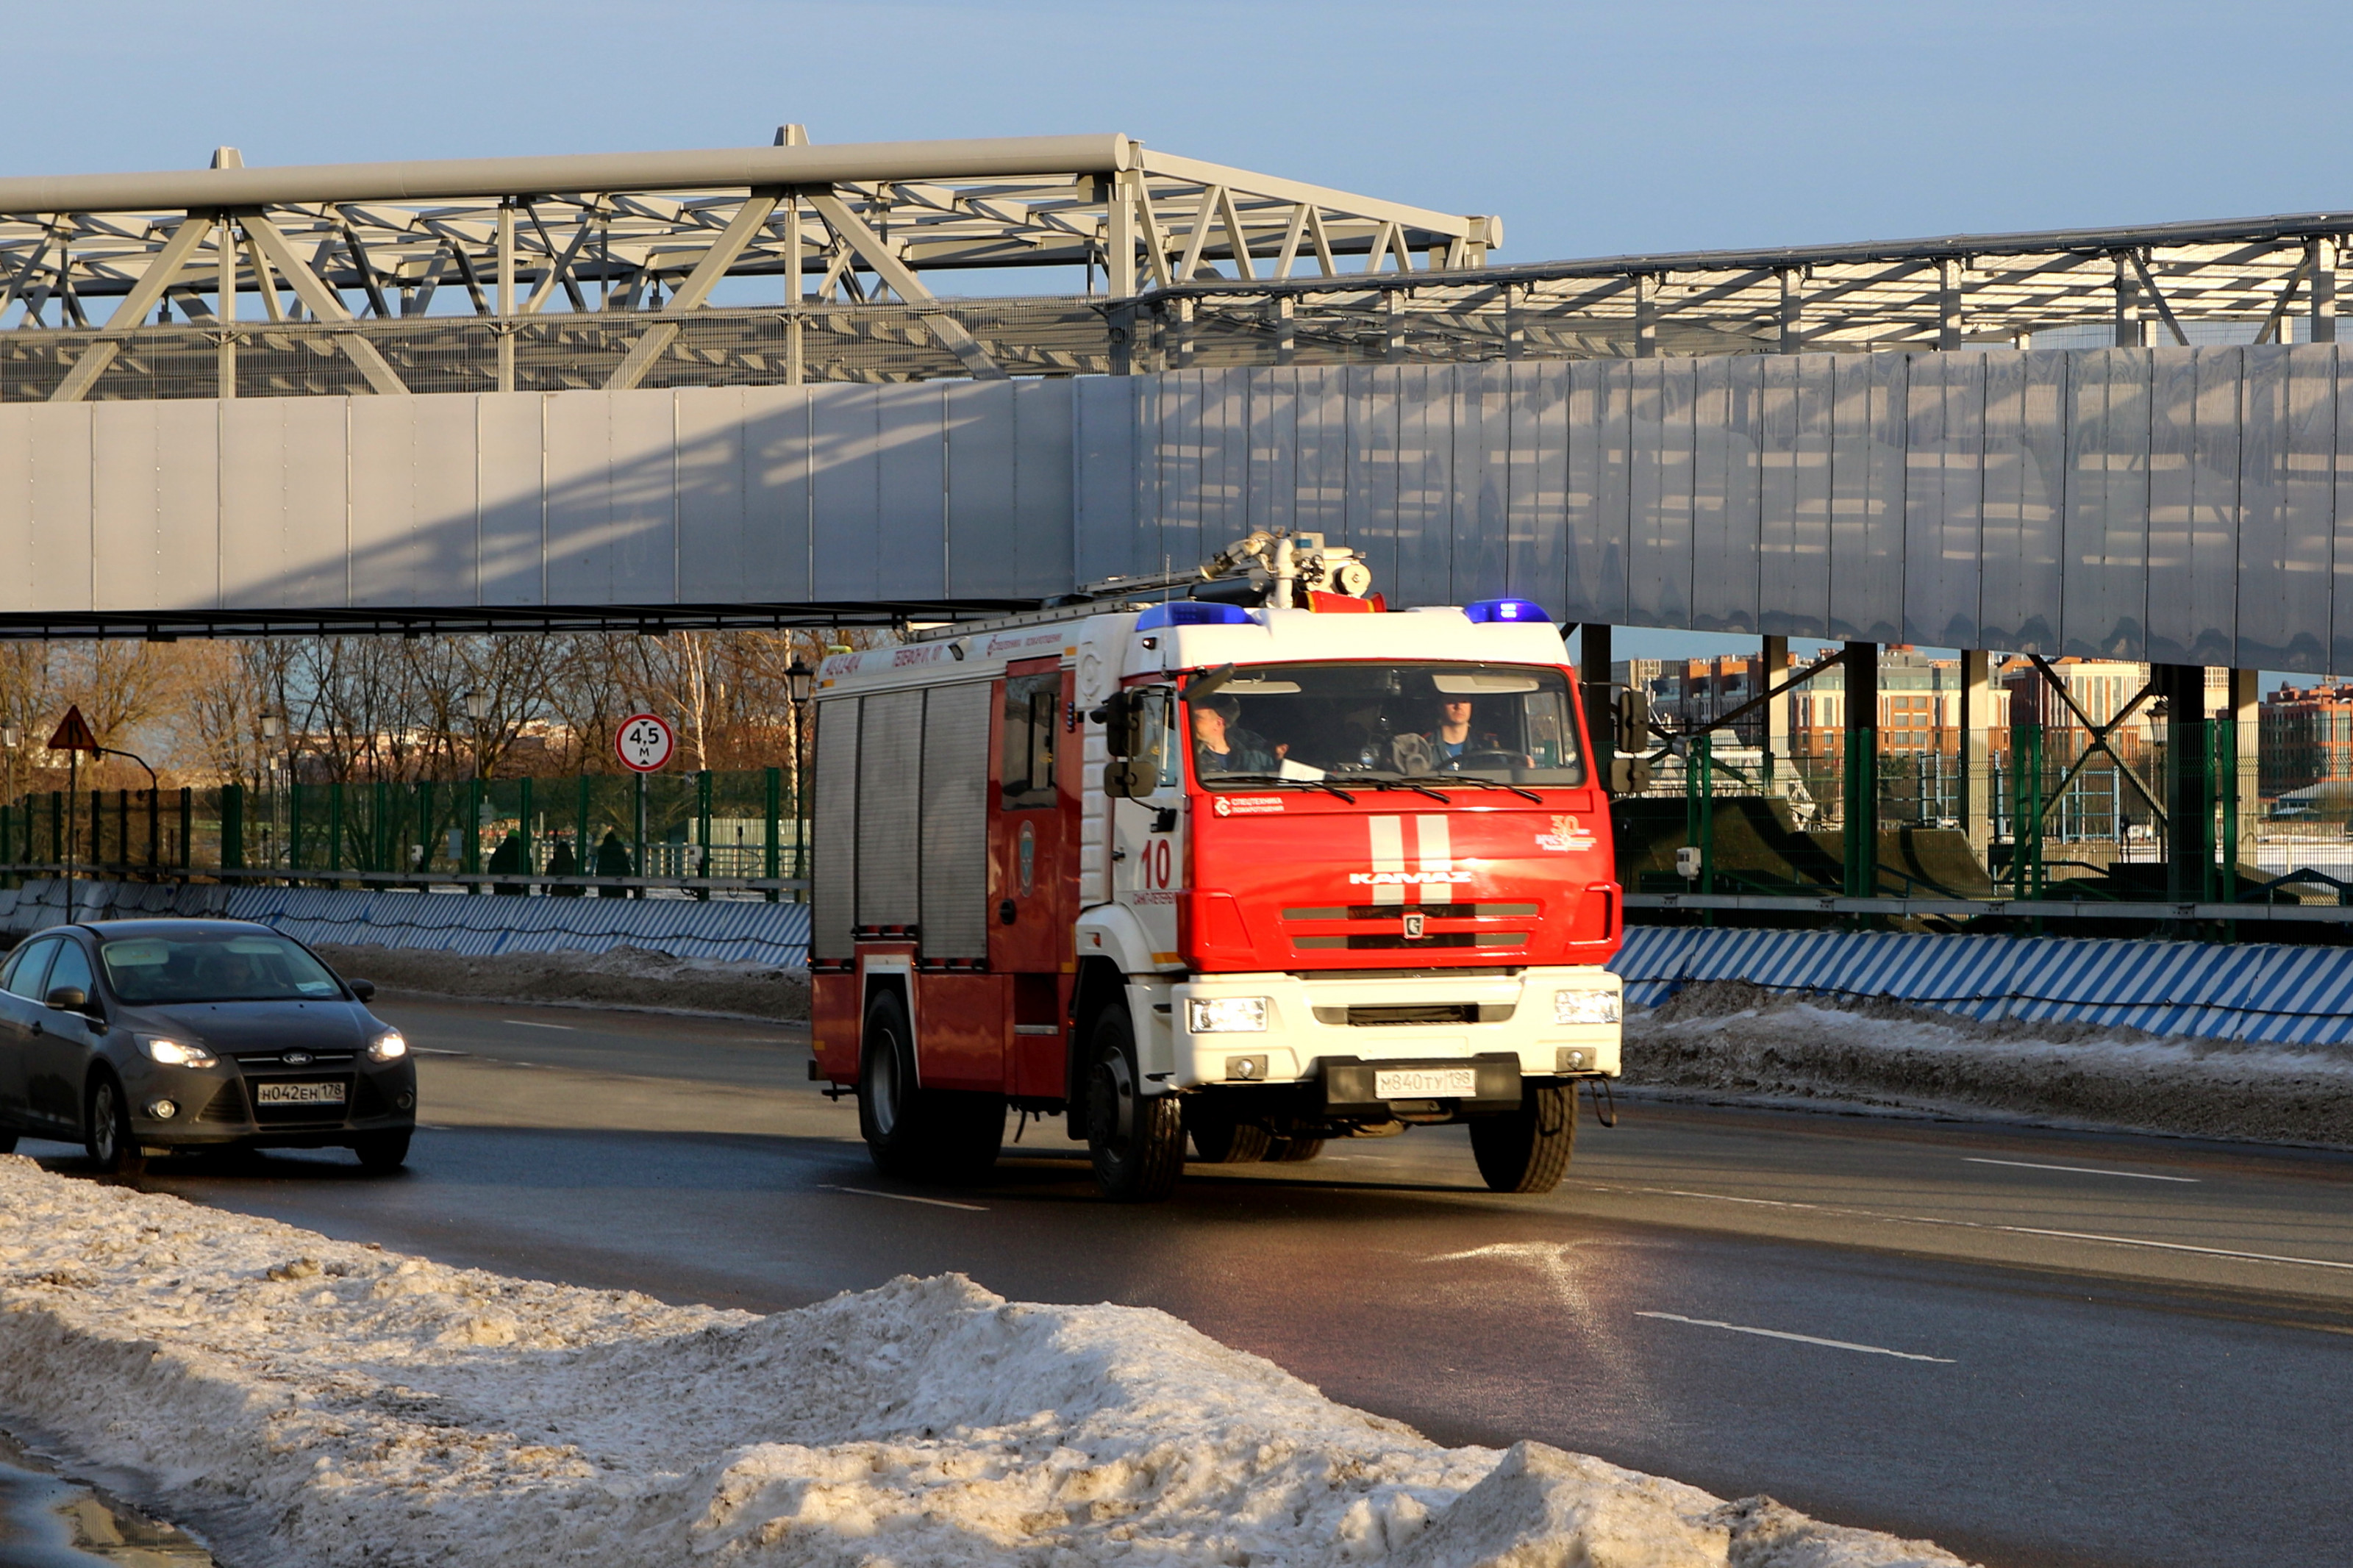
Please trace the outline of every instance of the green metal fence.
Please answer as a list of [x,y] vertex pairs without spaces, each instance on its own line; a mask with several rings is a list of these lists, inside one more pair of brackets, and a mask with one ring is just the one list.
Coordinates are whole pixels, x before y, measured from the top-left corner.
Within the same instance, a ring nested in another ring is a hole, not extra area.
[[370,876],[512,876],[516,878],[773,881],[806,879],[806,847],[798,796],[786,769],[483,780],[298,784],[272,789],[217,788],[32,793],[0,808],[0,867],[58,868],[129,878],[252,874],[328,880]]

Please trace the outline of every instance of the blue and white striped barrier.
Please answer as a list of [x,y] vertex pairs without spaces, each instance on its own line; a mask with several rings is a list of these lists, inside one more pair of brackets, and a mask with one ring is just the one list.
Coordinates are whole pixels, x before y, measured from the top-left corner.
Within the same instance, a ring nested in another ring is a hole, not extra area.
[[1652,1006],[1695,981],[1738,980],[1772,989],[1847,998],[1886,998],[1981,1019],[2064,1020],[2237,1041],[2335,1046],[2353,1039],[2353,948],[1976,935],[1911,934],[1636,926],[1609,967],[1623,978],[1629,1000]]
[[183,886],[38,880],[0,893],[0,928],[21,932],[65,921],[69,890],[76,920],[136,918],[142,915],[221,916],[263,922],[306,942],[381,945],[483,955],[554,951],[602,952],[626,944],[681,957],[761,963],[788,968],[806,965],[809,928],[807,906],[753,900],[459,896],[405,890],[347,890],[273,887]]

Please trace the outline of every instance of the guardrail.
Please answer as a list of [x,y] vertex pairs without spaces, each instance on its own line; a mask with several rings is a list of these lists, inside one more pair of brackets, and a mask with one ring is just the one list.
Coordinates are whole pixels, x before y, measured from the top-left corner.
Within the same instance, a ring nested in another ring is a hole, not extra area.
[[406,873],[349,870],[231,869],[74,865],[57,863],[0,863],[0,878],[70,878],[153,884],[206,882],[243,885],[479,889],[482,889],[640,890],[800,892],[808,889],[807,878],[559,876],[527,874],[441,872]]

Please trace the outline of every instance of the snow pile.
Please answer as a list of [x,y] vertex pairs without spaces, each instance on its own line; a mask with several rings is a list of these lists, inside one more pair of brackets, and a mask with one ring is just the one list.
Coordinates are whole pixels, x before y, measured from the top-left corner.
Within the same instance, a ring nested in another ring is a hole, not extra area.
[[1267,1362],[1226,1349],[1157,1310],[1010,1304],[959,1277],[913,1280],[765,1318],[457,1269],[170,1198],[52,1176],[21,1157],[0,1157],[0,1413],[135,1485],[244,1568],[286,1563],[743,1565],[1176,1564],[1394,1563],[1400,1568],[1947,1568],[1958,1561],[1931,1546],[1817,1523],[1762,1498],[1730,1505],[1687,1486],[1542,1447],[1443,1449],[1398,1424],[1335,1404]]
[[808,982],[806,973],[754,962],[686,958],[626,944],[600,952],[564,951],[473,955],[441,950],[320,943],[316,949],[340,973],[369,979],[387,988],[503,1002],[645,1009],[796,1021],[808,1017]]
[[1822,1100],[1982,1114],[1990,1111],[2042,1120],[2213,1137],[2353,1147],[2353,1052],[2341,1047],[2265,1045],[2145,1033],[2082,1023],[2014,1020],[1989,1023],[1891,1001],[1831,1004],[1733,981],[1694,984],[1655,1008],[1629,1016],[1623,1059],[1629,1084],[1785,1100]]

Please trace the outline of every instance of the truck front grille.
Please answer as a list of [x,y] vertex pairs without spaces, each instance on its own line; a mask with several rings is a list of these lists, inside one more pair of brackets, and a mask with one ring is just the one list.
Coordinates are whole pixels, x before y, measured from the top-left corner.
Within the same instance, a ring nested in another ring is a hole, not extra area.
[[1514,1004],[1461,1003],[1332,1006],[1319,1006],[1312,1009],[1317,1021],[1327,1026],[1365,1027],[1493,1024],[1509,1021],[1516,1009]]

